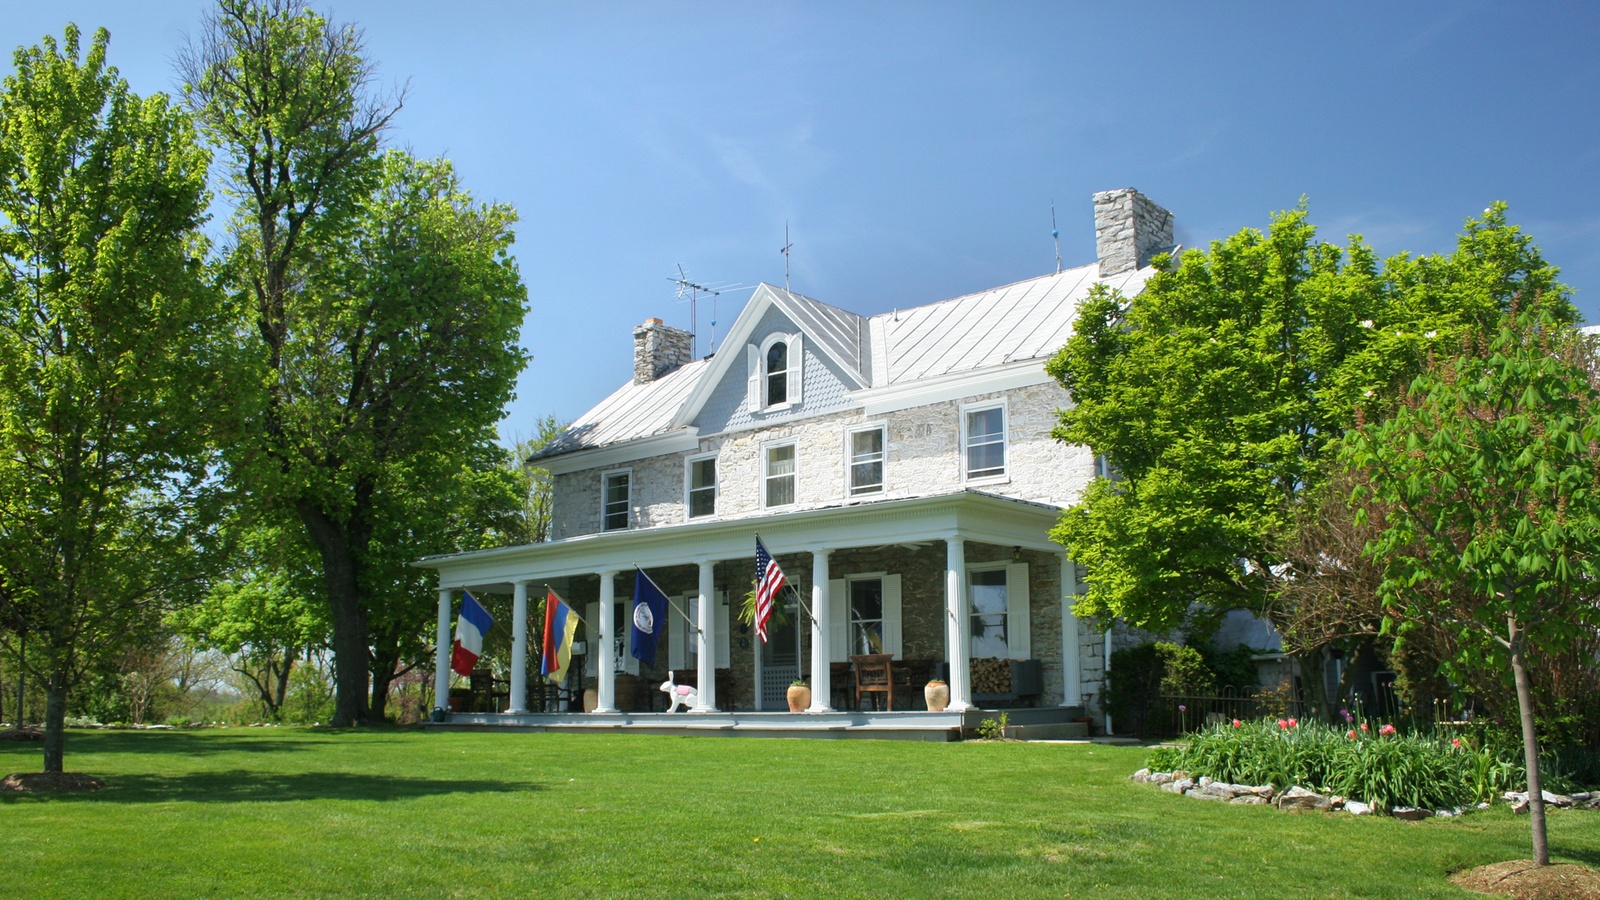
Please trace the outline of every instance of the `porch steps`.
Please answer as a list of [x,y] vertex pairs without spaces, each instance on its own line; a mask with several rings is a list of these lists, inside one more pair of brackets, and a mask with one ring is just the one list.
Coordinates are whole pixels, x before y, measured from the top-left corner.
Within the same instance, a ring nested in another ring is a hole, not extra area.
[[1079,722],[1009,725],[1006,730],[1007,737],[1020,741],[1039,740],[1061,740],[1086,739],[1089,735],[1087,724]]

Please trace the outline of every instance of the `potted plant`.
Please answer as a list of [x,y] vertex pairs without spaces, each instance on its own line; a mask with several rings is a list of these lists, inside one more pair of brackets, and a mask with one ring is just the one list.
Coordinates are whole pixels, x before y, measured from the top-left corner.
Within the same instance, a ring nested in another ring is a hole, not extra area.
[[949,686],[943,679],[933,678],[926,683],[924,690],[926,709],[931,712],[943,712],[949,703]]
[[811,691],[807,682],[802,679],[797,679],[791,683],[787,691],[786,697],[790,712],[801,712],[807,709],[811,703]]

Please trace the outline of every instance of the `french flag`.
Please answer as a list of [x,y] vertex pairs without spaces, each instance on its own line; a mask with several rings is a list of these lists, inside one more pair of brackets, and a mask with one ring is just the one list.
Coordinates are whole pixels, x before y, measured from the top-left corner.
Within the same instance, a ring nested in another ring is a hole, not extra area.
[[460,615],[458,619],[451,666],[456,673],[464,677],[470,676],[482,652],[484,636],[492,625],[492,618],[482,606],[468,593],[464,591]]

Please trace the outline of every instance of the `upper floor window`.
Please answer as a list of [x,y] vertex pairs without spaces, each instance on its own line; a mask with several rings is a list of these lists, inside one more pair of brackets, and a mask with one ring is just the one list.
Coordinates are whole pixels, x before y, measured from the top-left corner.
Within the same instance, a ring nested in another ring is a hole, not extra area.
[[748,362],[747,407],[752,411],[775,408],[782,409],[801,403],[802,397],[803,351],[801,334],[775,333],[767,336],[761,343],[748,345]]
[[788,402],[788,379],[789,375],[788,344],[781,341],[771,345],[766,352],[765,363],[766,405],[775,405]]
[[714,515],[717,491],[716,468],[716,458],[712,456],[697,458],[691,458],[688,462],[687,483],[687,495],[688,517],[693,518]]
[[879,425],[848,432],[849,495],[853,496],[882,492],[884,485],[884,464],[885,428]]
[[1004,476],[1006,472],[1006,449],[1005,408],[1002,404],[987,407],[963,409],[962,445],[964,477],[968,480]]
[[794,504],[796,497],[796,445],[791,443],[768,446],[765,451],[765,506],[772,507]]
[[602,477],[602,529],[606,531],[625,529],[629,527],[631,507],[631,472],[627,470],[604,473]]

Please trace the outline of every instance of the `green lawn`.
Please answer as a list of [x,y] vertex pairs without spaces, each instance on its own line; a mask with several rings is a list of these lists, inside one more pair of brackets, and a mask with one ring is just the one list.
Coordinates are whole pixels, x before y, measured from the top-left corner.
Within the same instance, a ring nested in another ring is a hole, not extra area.
[[[0,796],[0,852],[6,881],[35,896],[549,895],[654,897],[727,896],[1254,897],[1466,897],[1444,879],[1458,869],[1529,855],[1527,823],[1502,808],[1457,819],[1412,823],[1369,817],[1283,814],[1269,808],[1225,806],[1171,795],[1125,780],[1143,761],[1143,749],[1080,744],[972,743],[962,744],[514,734],[432,734],[401,730],[234,729],[180,732],[72,732],[67,769],[106,777],[108,790],[81,796]],[[1600,866],[1600,814],[1556,811],[1551,814],[1551,846],[1558,859]],[[0,748],[0,773],[38,770],[38,745]]]

